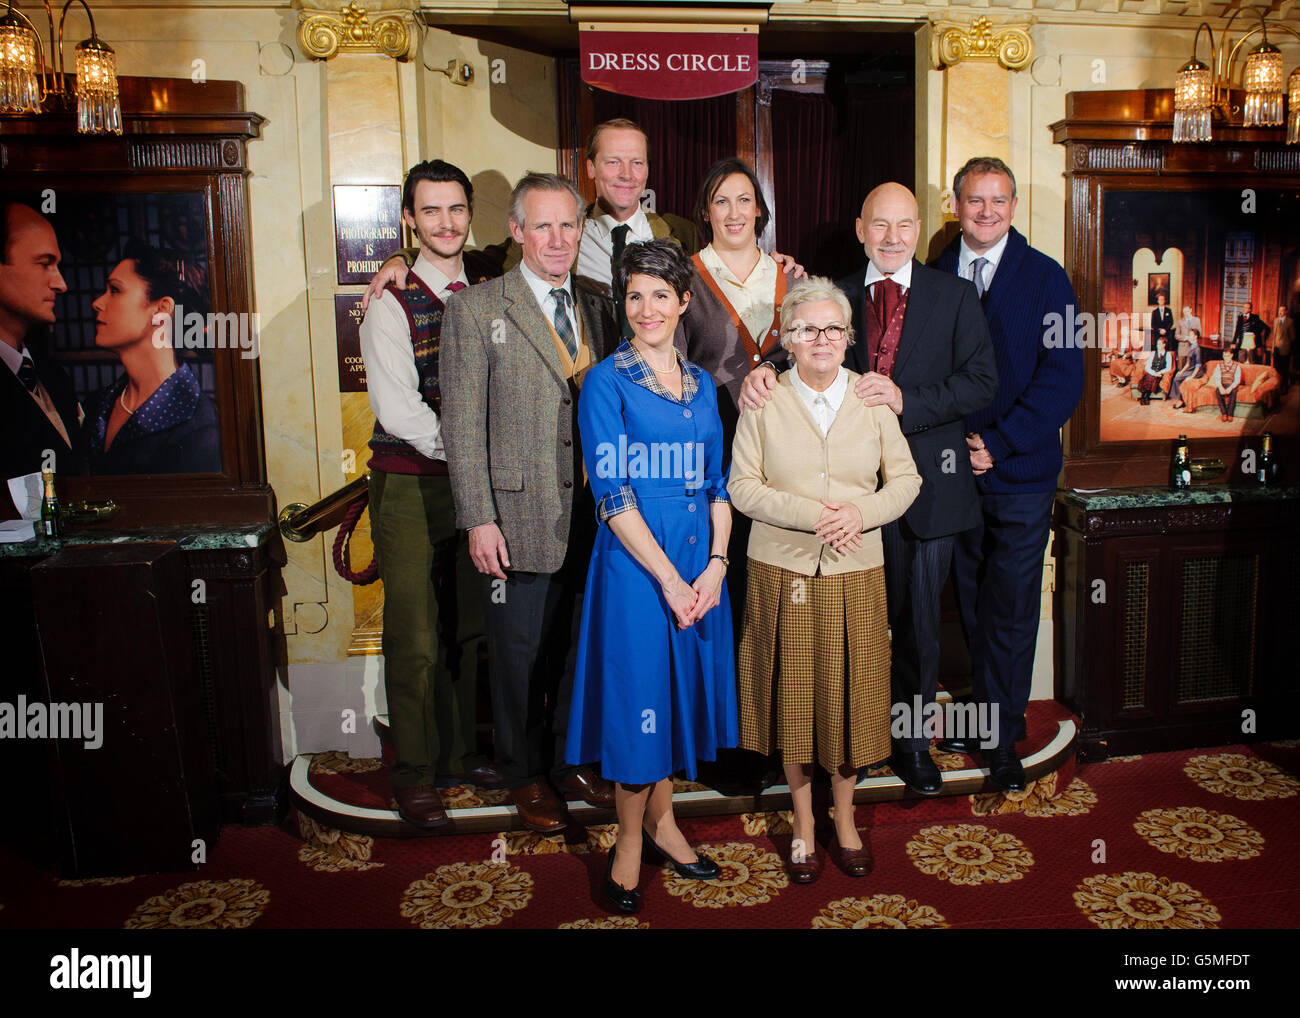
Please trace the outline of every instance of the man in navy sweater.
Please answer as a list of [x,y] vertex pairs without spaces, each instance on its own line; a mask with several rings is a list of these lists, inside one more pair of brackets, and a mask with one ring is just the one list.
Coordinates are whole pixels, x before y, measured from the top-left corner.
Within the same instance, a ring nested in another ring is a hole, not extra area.
[[[1026,778],[1013,744],[1024,738],[1024,716],[1029,697],[1039,622],[1044,549],[1049,533],[1053,499],[1062,462],[1060,431],[1081,398],[1083,387],[1083,351],[1072,346],[1075,294],[1061,265],[1031,247],[1011,225],[1017,202],[1014,176],[1004,162],[994,158],[974,158],[955,175],[953,190],[962,232],[934,263],[935,267],[973,281],[987,319],[996,357],[998,384],[993,404],[966,417],[967,439],[984,517],[978,525],[958,536],[954,556],[954,586],[971,655],[973,696],[998,710],[998,746],[983,750],[994,783],[1007,790],[1023,790]],[[943,742],[940,747],[965,751],[973,747],[974,739]],[[1063,344],[1048,335],[1066,336]]]

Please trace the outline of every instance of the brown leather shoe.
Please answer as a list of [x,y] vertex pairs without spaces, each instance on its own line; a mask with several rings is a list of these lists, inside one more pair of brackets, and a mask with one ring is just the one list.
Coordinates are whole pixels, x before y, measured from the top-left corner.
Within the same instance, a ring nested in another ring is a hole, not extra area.
[[420,829],[432,829],[446,826],[451,823],[437,789],[430,785],[394,788],[394,797],[396,801],[399,815],[408,823]]
[[818,853],[810,853],[805,855],[802,862],[795,862],[792,857],[786,860],[787,870],[791,880],[798,884],[809,884],[813,882],[821,875],[824,864],[823,854]]
[[590,766],[582,766],[563,782],[557,782],[557,787],[562,795],[575,795],[593,807],[606,807],[614,805],[614,788],[612,783],[597,775]]
[[839,859],[842,870],[850,877],[865,877],[870,873],[873,863],[872,854],[866,840],[860,849],[850,849],[840,846]]
[[510,791],[510,797],[519,817],[527,828],[538,833],[553,834],[564,830],[567,825],[567,818],[564,806],[557,798],[549,786],[544,781],[535,781],[528,785]]

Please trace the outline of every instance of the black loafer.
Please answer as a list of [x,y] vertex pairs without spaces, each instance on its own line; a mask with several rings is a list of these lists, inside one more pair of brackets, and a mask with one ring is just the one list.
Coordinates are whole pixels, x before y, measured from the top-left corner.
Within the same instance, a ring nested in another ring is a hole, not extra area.
[[608,855],[607,869],[603,883],[603,893],[609,904],[613,910],[625,914],[635,914],[641,909],[641,895],[639,889],[627,889],[616,883],[612,877],[612,870],[616,849],[610,848]]
[[717,863],[697,851],[697,860],[692,863],[682,863],[677,861],[661,849],[650,835],[643,830],[643,855],[650,854],[654,856],[650,861],[656,863],[666,859],[672,866],[679,876],[689,879],[705,880],[717,878],[722,871]]
[[936,795],[942,790],[942,777],[928,750],[916,752],[900,751],[895,753],[891,760],[891,766],[909,789],[919,794],[926,795]]
[[1023,767],[1012,747],[984,750],[984,758],[989,768],[991,783],[1006,791],[1023,791],[1027,786]]

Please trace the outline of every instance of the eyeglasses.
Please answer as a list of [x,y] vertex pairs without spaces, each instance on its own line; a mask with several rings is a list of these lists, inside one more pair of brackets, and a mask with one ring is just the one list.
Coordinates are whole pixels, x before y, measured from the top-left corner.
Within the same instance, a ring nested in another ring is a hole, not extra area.
[[837,324],[829,325],[821,328],[806,324],[792,326],[786,333],[791,336],[797,341],[811,344],[824,334],[828,342],[833,344],[844,340],[848,334],[845,326]]

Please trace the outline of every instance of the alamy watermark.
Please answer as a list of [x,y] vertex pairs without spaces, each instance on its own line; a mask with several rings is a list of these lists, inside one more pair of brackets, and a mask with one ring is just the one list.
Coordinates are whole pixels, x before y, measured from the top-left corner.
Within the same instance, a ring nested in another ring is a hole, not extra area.
[[601,441],[596,448],[596,475],[603,479],[680,479],[695,487],[703,487],[705,476],[703,443],[655,442],[651,443],[629,442],[626,434],[619,434],[617,443]]
[[995,706],[987,702],[945,703],[931,702],[923,705],[921,695],[915,695],[911,703],[897,702],[891,706],[891,735],[894,740],[950,738],[976,742],[985,749],[998,747],[999,715]]
[[82,740],[84,748],[92,750],[100,748],[103,741],[103,703],[45,703],[38,701],[29,703],[24,695],[18,695],[16,703],[0,702],[0,739],[57,739]]
[[185,312],[184,305],[177,303],[171,316],[160,312],[153,316],[154,331],[152,337],[153,346],[159,349],[165,348],[197,350],[240,350],[242,359],[253,359],[259,356],[260,314],[256,312],[201,313],[194,311]]
[[1075,305],[1066,305],[1065,313],[1051,312],[1044,315],[1042,341],[1044,346],[1050,349],[1083,349],[1093,347],[1121,347],[1127,341],[1130,348],[1141,351],[1143,334],[1152,331],[1150,313],[1114,313],[1106,312],[1099,314],[1076,310]]

